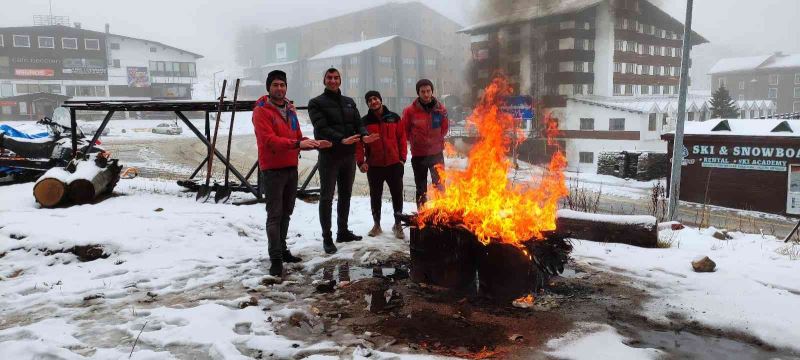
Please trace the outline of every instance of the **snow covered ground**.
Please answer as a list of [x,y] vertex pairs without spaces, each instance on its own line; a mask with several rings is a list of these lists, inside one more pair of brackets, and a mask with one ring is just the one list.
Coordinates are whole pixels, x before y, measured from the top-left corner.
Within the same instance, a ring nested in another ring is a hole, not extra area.
[[[72,359],[114,359],[127,357],[133,340],[142,332],[133,357],[139,359],[188,358],[197,353],[228,359],[244,358],[242,348],[286,358],[301,354],[336,353],[349,350],[334,343],[305,343],[289,340],[275,334],[273,325],[303,309],[285,308],[282,304],[295,298],[293,294],[280,291],[281,285],[273,285],[272,300],[262,300],[255,306],[239,309],[239,303],[249,300],[246,289],[266,289],[258,283],[267,276],[268,266],[264,231],[265,213],[263,206],[198,205],[191,194],[184,194],[172,183],[138,179],[122,182],[115,191],[119,194],[98,204],[50,210],[37,208],[33,200],[31,183],[0,187],[0,328],[0,354],[7,359],[55,358]],[[340,246],[338,254],[329,257],[322,252],[316,205],[298,202],[288,241],[292,252],[308,260],[301,265],[291,267],[288,281],[316,272],[324,261],[346,259],[358,264],[384,258],[408,248],[407,241],[391,240],[387,237],[369,238],[357,244]],[[363,234],[371,227],[368,199],[354,199],[351,227],[355,232]],[[82,263],[72,254],[60,250],[89,244],[102,245],[109,258]],[[390,206],[385,206],[385,218],[390,219]]]
[[[0,346],[0,354],[6,359],[126,359],[137,336],[133,359],[164,359],[202,357],[236,359],[271,354],[273,358],[391,358],[399,355],[371,350],[340,341],[301,341],[276,334],[276,329],[299,314],[313,317],[313,302],[285,288],[318,272],[326,263],[341,259],[364,265],[408,251],[408,241],[383,236],[341,246],[339,253],[329,257],[322,252],[316,205],[298,201],[289,232],[289,248],[307,261],[290,267],[285,283],[266,287],[260,281],[269,278],[264,228],[265,214],[263,205],[245,206],[197,204],[192,196],[171,183],[142,179],[122,180],[114,196],[98,204],[56,209],[38,209],[33,200],[31,183],[0,187]],[[800,303],[800,274],[797,270],[800,245],[787,245],[769,236],[734,233],[729,241],[713,238],[714,229],[662,230],[662,242],[672,245],[667,249],[645,249],[622,245],[575,241],[574,259],[578,265],[625,276],[651,297],[641,314],[656,322],[669,322],[681,318],[710,327],[754,337],[772,346],[798,351],[800,313],[794,311]],[[609,324],[579,323],[572,331],[548,342],[542,351],[559,358],[582,359],[658,358],[664,351],[633,345]],[[368,199],[354,197],[350,225],[356,233],[365,234],[371,226]],[[74,254],[59,251],[90,244],[103,246],[107,258],[81,263]],[[706,254],[718,264],[715,273],[694,273],[689,262]],[[240,308],[254,289],[267,295],[254,306]],[[389,204],[385,204],[384,219],[390,219]],[[412,358],[407,347],[401,357]]]

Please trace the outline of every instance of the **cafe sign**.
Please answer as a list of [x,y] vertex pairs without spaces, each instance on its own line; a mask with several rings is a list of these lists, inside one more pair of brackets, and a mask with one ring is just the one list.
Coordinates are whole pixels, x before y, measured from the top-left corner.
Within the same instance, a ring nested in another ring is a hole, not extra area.
[[[686,150],[693,159],[700,163],[702,167],[709,168],[720,168],[750,170],[768,171],[787,172],[789,162],[792,160],[800,161],[800,148],[790,147],[760,146],[734,146],[704,145],[698,144],[692,146]],[[684,165],[688,164],[685,160]]]

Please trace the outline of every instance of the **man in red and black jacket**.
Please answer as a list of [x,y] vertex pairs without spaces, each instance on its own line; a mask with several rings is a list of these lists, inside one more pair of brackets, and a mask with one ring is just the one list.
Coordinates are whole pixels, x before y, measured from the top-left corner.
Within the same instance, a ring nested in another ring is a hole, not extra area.
[[259,167],[263,179],[267,214],[266,229],[268,241],[268,250],[271,262],[270,275],[281,276],[283,271],[283,262],[300,262],[301,259],[291,254],[286,245],[286,240],[290,218],[294,208],[298,179],[298,160],[300,151],[331,147],[331,142],[313,140],[303,136],[294,107],[285,97],[287,86],[286,74],[278,69],[268,74],[266,84],[269,94],[258,99],[253,110],[253,121],[257,143]]
[[393,233],[396,238],[403,239],[404,235],[398,216],[402,213],[403,197],[403,175],[407,152],[406,137],[405,131],[401,126],[401,119],[399,115],[390,111],[382,103],[382,98],[379,92],[373,90],[366,93],[365,98],[369,108],[368,114],[362,118],[362,122],[370,134],[379,134],[379,139],[369,144],[358,143],[356,149],[356,161],[361,172],[366,172],[370,191],[371,207],[374,222],[374,226],[367,234],[373,237],[383,233],[380,225],[381,211],[381,202],[384,181],[388,184],[392,200],[394,219]]
[[412,164],[416,189],[416,199],[418,208],[427,201],[427,177],[430,172],[432,184],[438,188],[443,189],[436,167],[444,168],[444,138],[448,131],[449,123],[446,108],[433,97],[433,83],[427,79],[421,79],[416,83],[417,98],[403,111],[402,120],[408,140],[411,144]]

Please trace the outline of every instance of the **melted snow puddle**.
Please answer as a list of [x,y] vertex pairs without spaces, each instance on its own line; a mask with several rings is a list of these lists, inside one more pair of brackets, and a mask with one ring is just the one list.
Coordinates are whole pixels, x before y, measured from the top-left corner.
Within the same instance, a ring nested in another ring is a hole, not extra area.
[[742,360],[800,359],[800,354],[782,350],[771,351],[754,345],[727,338],[712,335],[702,336],[686,331],[667,331],[644,329],[635,329],[639,341],[630,345],[641,348],[656,348],[664,351],[674,358],[708,359],[713,360],[717,359]]

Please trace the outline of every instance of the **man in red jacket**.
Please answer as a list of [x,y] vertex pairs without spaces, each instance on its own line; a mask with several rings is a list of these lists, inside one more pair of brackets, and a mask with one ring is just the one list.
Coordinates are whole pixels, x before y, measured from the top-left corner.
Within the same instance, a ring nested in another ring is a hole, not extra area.
[[443,189],[436,167],[444,168],[444,138],[448,131],[449,123],[446,107],[435,99],[433,84],[429,79],[421,79],[416,83],[417,98],[403,111],[402,120],[408,140],[411,144],[412,164],[416,189],[416,198],[418,209],[426,202],[428,172],[430,173],[432,184],[438,188]]
[[299,257],[293,256],[286,246],[286,240],[290,218],[294,208],[298,179],[298,159],[300,151],[331,147],[331,142],[313,140],[303,136],[294,107],[285,97],[287,86],[286,74],[278,69],[269,73],[266,82],[268,94],[258,99],[253,110],[253,121],[257,143],[259,167],[264,181],[267,213],[266,229],[268,241],[268,251],[271,263],[270,275],[281,276],[283,271],[283,262],[293,263],[302,261]]
[[404,239],[404,234],[398,217],[402,213],[403,197],[403,175],[407,152],[406,137],[404,129],[402,129],[400,116],[390,111],[382,103],[382,98],[380,92],[372,90],[364,95],[369,108],[368,114],[362,118],[362,122],[370,134],[379,134],[379,139],[369,144],[358,143],[356,149],[356,160],[361,173],[366,172],[370,191],[371,208],[374,222],[374,227],[369,231],[368,235],[373,237],[383,233],[380,225],[381,209],[381,203],[384,181],[388,184],[389,190],[391,195],[394,215],[394,225],[392,229],[394,236],[399,239]]

